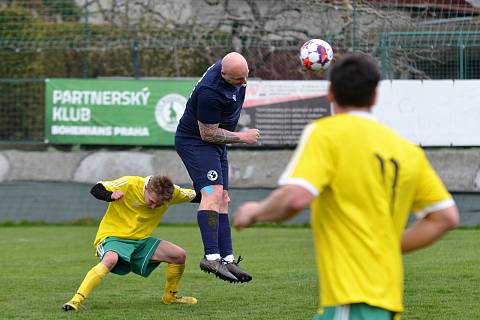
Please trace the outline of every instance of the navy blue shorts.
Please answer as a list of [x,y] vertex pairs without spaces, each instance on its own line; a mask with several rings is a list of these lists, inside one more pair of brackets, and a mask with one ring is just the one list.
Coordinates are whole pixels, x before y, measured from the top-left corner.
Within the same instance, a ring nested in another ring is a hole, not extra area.
[[197,140],[197,139],[181,137],[175,137],[175,144],[176,150],[183,162],[193,182],[193,186],[198,195],[200,194],[200,190],[205,187],[211,185],[222,185],[224,190],[228,190],[228,162],[226,145],[212,144]]

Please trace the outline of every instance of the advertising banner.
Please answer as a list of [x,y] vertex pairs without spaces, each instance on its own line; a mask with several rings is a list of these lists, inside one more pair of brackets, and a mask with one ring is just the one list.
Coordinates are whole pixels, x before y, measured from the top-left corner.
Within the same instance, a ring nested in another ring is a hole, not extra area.
[[[179,120],[183,114],[187,100],[196,82],[195,80],[90,80],[68,79],[46,79],[45,114],[46,142],[56,144],[139,145],[137,146],[156,145],[173,146],[175,131]],[[311,121],[330,114],[330,108],[325,96],[328,85],[328,81],[263,81],[253,80],[248,82],[246,97],[243,110],[238,124],[237,131],[253,128],[259,128],[261,132],[261,138],[256,146],[287,146],[296,145],[304,126]]]
[[68,79],[46,79],[45,109],[45,135],[47,143],[60,144],[152,145],[173,145],[176,127],[180,118],[183,114],[186,102],[196,81],[192,80],[90,80]]
[[[45,135],[47,143],[60,144],[132,145],[145,146],[150,145],[173,146],[176,126],[184,111],[187,100],[197,80],[103,80],[47,79],[45,101]],[[384,123],[412,142],[424,146],[478,146],[480,141],[479,110],[478,80],[397,80],[391,81],[383,80],[379,85],[377,102],[372,111],[380,122]],[[257,127],[262,134],[256,146],[284,147],[296,145],[305,125],[314,120],[332,114],[326,96],[329,81],[271,81],[249,80],[244,106],[236,131]]]
[[249,81],[247,88],[246,97],[243,110],[238,124],[237,131],[243,130],[249,128],[259,128],[261,136],[257,145],[266,146],[295,146],[297,143],[306,124],[319,118],[330,115],[330,105],[326,98],[329,81],[285,81]]

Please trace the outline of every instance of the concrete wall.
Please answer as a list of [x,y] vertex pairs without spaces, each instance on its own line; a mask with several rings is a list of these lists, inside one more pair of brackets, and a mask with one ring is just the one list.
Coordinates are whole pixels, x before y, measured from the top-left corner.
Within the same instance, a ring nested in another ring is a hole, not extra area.
[[[0,150],[0,182],[17,181],[52,181],[94,183],[100,180],[111,179],[124,175],[140,175],[163,174],[171,176],[177,184],[191,184],[185,168],[174,150],[120,151],[107,151],[103,150],[85,151],[62,151],[52,148],[36,151],[13,149],[6,149]],[[291,157],[293,150],[285,150],[267,151],[234,149],[229,151],[230,169],[230,184],[232,188],[271,188],[276,186],[276,182]],[[430,149],[426,151],[428,157],[450,191],[467,192],[480,192],[480,148],[461,149],[451,148],[444,149]]]

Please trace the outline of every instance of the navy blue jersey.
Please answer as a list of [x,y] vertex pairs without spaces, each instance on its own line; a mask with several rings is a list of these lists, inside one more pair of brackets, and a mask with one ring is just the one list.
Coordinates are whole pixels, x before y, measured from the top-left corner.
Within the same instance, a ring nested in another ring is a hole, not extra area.
[[230,131],[234,131],[237,125],[242,107],[245,97],[246,86],[236,87],[225,81],[221,76],[221,60],[217,62],[207,69],[207,70],[197,83],[192,92],[191,96],[187,102],[185,111],[177,126],[176,136],[181,137],[188,137],[201,139],[197,120],[206,124],[214,124],[219,123],[219,128]]

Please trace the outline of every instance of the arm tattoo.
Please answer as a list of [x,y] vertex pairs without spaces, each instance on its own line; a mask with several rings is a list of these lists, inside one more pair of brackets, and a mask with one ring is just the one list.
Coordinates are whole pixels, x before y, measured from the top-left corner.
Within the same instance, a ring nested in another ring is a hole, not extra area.
[[211,143],[219,144],[240,143],[240,138],[233,132],[220,128],[218,123],[216,124],[207,124],[198,122],[199,128],[201,134],[202,140]]

